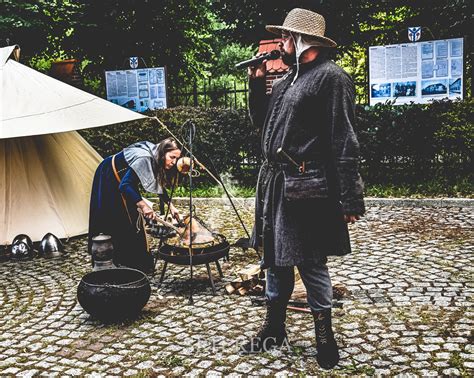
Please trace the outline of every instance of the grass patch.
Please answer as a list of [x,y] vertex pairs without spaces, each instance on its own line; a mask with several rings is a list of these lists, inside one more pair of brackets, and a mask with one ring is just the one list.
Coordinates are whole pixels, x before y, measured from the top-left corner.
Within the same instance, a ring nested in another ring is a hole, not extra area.
[[301,346],[292,346],[291,349],[292,354],[293,354],[298,357],[302,356],[305,350],[305,348]]
[[461,378],[462,377],[472,377],[472,376],[468,370],[468,369],[464,367],[464,359],[460,356],[460,352],[456,351],[452,353],[448,362],[450,368],[455,368],[459,370]]
[[[365,195],[369,197],[386,198],[414,198],[412,199],[431,197],[474,198],[474,184],[466,180],[453,184],[449,184],[435,181],[418,184],[401,184],[397,185],[389,184],[372,184],[366,183],[365,191]],[[193,196],[202,198],[225,197],[226,195],[221,185],[200,184],[193,188]],[[250,186],[229,185],[225,187],[232,196],[242,198],[255,197],[255,186],[249,187]],[[173,197],[189,197],[188,183],[182,183],[174,191]],[[146,197],[154,197],[157,195],[142,193]]]
[[[208,198],[213,197],[222,197],[226,196],[224,189],[219,185],[201,185],[193,189],[193,196],[198,197]],[[242,198],[255,197],[255,187],[235,186],[226,186],[227,190],[231,196]],[[189,197],[189,187],[185,184],[176,188],[174,195],[176,197]]]
[[467,179],[452,184],[441,181],[432,181],[415,184],[401,184],[397,185],[389,184],[366,184],[365,191],[366,196],[382,198],[414,198],[437,197],[449,197],[474,198],[474,184]]
[[184,359],[178,356],[174,355],[170,356],[168,356],[164,358],[159,359],[157,362],[159,365],[164,367],[171,368],[180,367],[178,366],[188,367],[188,363],[185,363]]
[[340,371],[338,371],[338,373],[340,372],[344,374],[349,374],[349,376],[358,375],[366,375],[373,376],[375,372],[375,368],[372,367],[365,364],[361,365],[357,365],[357,363],[353,360],[352,359],[352,364],[344,367],[344,369]]

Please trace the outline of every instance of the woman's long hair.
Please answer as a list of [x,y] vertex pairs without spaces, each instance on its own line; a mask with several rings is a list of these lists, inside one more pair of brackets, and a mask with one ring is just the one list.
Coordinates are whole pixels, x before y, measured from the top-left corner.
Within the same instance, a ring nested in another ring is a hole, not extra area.
[[177,177],[177,168],[175,164],[171,169],[167,170],[165,168],[165,157],[168,152],[175,150],[180,149],[179,145],[174,138],[167,138],[160,142],[156,151],[155,156],[155,160],[157,164],[157,178],[159,183],[162,188],[167,188],[172,186],[175,181]]

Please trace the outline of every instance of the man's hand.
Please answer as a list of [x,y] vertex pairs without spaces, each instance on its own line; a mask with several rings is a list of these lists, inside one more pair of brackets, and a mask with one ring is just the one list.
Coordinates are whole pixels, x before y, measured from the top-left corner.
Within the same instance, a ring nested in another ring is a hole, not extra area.
[[[267,60],[264,60],[262,64],[255,66],[248,67],[248,75],[250,79],[260,78],[264,78],[266,75],[266,64]],[[260,53],[255,56],[256,58],[264,53]]]
[[141,200],[142,201],[137,202],[137,210],[143,214],[145,218],[150,220],[154,220],[156,219],[156,215],[152,208],[151,208],[147,205],[145,201]]
[[352,224],[356,222],[356,221],[360,219],[360,216],[358,215],[344,215],[344,219],[346,223],[352,223]]

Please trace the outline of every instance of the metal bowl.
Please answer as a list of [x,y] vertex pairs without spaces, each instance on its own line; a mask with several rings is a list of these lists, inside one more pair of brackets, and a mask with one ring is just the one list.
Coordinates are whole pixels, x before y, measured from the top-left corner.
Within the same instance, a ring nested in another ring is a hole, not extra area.
[[[230,247],[229,243],[226,240],[208,247],[193,248],[193,255],[192,259],[193,265],[197,265],[204,264],[216,261],[224,257],[228,256]],[[159,256],[165,261],[179,265],[190,265],[189,249],[185,247],[180,247],[168,244],[164,244],[158,252]]]
[[138,270],[129,268],[116,268],[96,271],[86,274],[81,280],[77,289],[77,297],[80,304],[84,310],[94,317],[105,320],[111,320],[134,317],[138,315],[150,298],[151,290],[150,283],[146,275],[142,272]]

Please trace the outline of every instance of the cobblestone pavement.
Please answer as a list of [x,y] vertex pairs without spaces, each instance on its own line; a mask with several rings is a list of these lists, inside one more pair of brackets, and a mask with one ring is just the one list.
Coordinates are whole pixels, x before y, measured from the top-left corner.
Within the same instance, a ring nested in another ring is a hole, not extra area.
[[[252,375],[323,374],[316,364],[311,314],[288,311],[288,327],[291,345],[289,349],[272,351],[259,355],[246,356],[239,354],[239,344],[259,328],[265,309],[251,304],[250,298],[224,294],[224,284],[236,277],[236,272],[248,264],[256,262],[255,254],[231,248],[231,260],[223,266],[225,279],[217,279],[218,295],[213,296],[203,268],[197,268],[195,305],[188,305],[187,294],[188,268],[170,266],[162,287],[158,288],[158,275],[152,278],[153,295],[138,320],[105,325],[89,317],[76,301],[76,288],[82,276],[90,270],[85,236],[67,242],[68,257],[56,259],[35,258],[29,261],[4,261],[0,263],[0,375],[136,375],[231,374]],[[343,375],[363,374],[474,375],[474,352],[472,332],[474,320],[473,293],[473,207],[398,207],[369,205],[367,215],[351,228],[354,250],[352,254],[343,258],[331,258],[330,265],[333,281],[344,283],[350,291],[334,311],[334,324],[342,351],[340,364],[330,374]],[[206,201],[197,202],[198,214],[231,241],[244,236],[229,206]],[[243,212],[245,222],[250,228],[252,202],[248,201]]]

